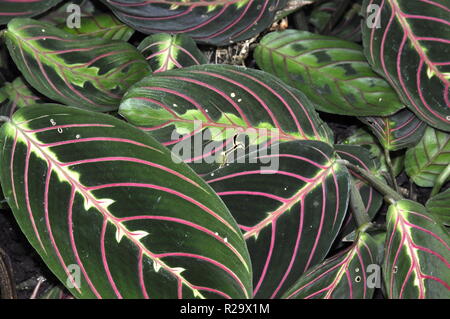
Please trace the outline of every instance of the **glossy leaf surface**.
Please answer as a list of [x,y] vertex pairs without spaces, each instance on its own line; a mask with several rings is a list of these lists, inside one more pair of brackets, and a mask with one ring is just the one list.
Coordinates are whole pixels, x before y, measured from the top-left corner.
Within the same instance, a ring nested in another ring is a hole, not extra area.
[[235,66],[217,65],[204,65],[158,73],[144,79],[132,87],[127,93],[122,101],[119,112],[123,116],[130,122],[150,133],[159,141],[178,153],[184,150],[182,158],[185,162],[190,163],[198,173],[204,174],[219,167],[222,152],[232,149],[236,136],[242,133],[250,133],[250,145],[264,144],[269,139],[285,141],[297,140],[316,140],[331,142],[333,138],[330,129],[318,116],[309,100],[300,92],[289,87],[271,75],[260,71]]
[[218,0],[214,1],[206,0],[193,1],[175,0],[147,1],[139,0],[103,0],[122,21],[139,31],[147,34],[164,32],[174,34],[182,33],[191,36],[195,41],[216,45],[227,45],[233,42],[249,39],[266,29],[273,21],[276,12],[284,7],[286,0]]
[[183,34],[173,35],[162,33],[149,36],[142,41],[138,48],[149,62],[154,73],[162,72],[177,68],[181,68],[195,65],[206,64],[207,62],[206,58],[202,52],[198,48],[195,42],[188,36]]
[[[5,196],[23,232],[49,267],[76,298],[245,298],[251,295],[251,268],[247,250],[238,226],[218,196],[186,164],[174,162],[169,151],[143,132],[111,116],[75,108],[51,104],[21,108],[1,129],[2,152],[1,181]],[[74,270],[81,278],[72,277]]]
[[433,187],[438,177],[450,163],[450,134],[428,127],[425,132],[425,134],[417,145],[406,152],[405,163],[405,169],[410,178],[418,185],[422,187]]
[[449,97],[450,83],[450,43],[449,39],[450,29],[450,4],[448,0],[438,1],[423,0],[419,1],[401,0],[365,0],[362,11],[368,23],[363,23],[363,35],[365,54],[369,62],[376,71],[387,79],[399,94],[406,105],[421,119],[430,125],[443,130],[450,131],[450,101]]
[[360,120],[368,126],[377,137],[383,147],[388,150],[394,151],[414,146],[418,143],[423,136],[427,126],[426,123],[417,118],[413,113],[407,109],[403,109],[393,115],[386,117],[359,117]]
[[402,200],[390,206],[387,217],[387,233],[385,251],[385,257],[383,273],[388,297],[394,299],[401,299],[450,298],[450,239],[449,234],[444,228],[421,204],[408,200]]
[[141,54],[130,44],[120,41],[114,41],[98,38],[85,37],[81,38],[63,31],[49,24],[30,19],[15,19],[8,24],[8,29],[6,33],[6,42],[10,53],[14,61],[28,82],[39,92],[56,101],[69,105],[73,105],[97,111],[107,111],[117,109],[121,98],[129,86],[150,73],[150,68]]
[[375,269],[370,265],[376,265],[377,261],[378,249],[377,245],[370,235],[362,233],[352,246],[338,254],[324,261],[304,274],[284,296],[284,298],[293,299],[371,299],[375,290],[376,282],[371,274]]
[[39,14],[46,11],[60,2],[62,0],[1,0],[0,9],[0,25],[8,23],[11,19],[18,17],[31,17]]
[[[242,230],[248,246],[252,260],[254,276],[254,297],[259,298],[278,298],[307,270],[324,259],[340,229],[346,212],[349,194],[349,182],[347,169],[336,164],[333,148],[326,143],[314,141],[293,141],[281,143],[276,150],[273,144],[268,151],[258,150],[258,155],[250,152],[242,163],[239,158],[234,162],[204,177],[226,204]],[[270,162],[264,164],[251,162],[252,154],[259,160],[270,158]]]
[[305,31],[287,30],[280,32],[274,32],[267,35],[261,40],[255,51],[255,58],[259,67],[266,71],[276,75],[288,84],[301,90],[316,106],[318,110],[330,113],[355,116],[372,115],[389,115],[404,107],[393,90],[386,81],[374,73],[365,58],[362,49],[358,44],[333,37],[323,36]]

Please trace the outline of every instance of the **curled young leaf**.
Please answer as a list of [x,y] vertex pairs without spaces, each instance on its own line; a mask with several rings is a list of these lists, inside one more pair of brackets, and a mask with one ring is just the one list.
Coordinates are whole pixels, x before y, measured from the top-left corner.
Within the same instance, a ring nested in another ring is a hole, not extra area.
[[404,107],[393,90],[386,81],[374,73],[365,58],[362,49],[358,44],[333,37],[323,36],[305,31],[291,30],[287,30],[280,32],[274,32],[267,35],[262,39],[255,51],[255,58],[259,67],[266,71],[276,75],[290,85],[299,89],[313,102],[318,110],[330,113],[355,116],[384,115],[390,115]]
[[215,45],[227,45],[231,43],[248,39],[265,30],[272,22],[277,11],[285,6],[287,0],[218,0],[214,1],[202,0],[195,1],[173,0],[147,1],[125,0],[101,0],[111,8],[118,18],[135,29],[146,34],[167,32],[173,34],[183,33],[188,35],[199,42]]
[[401,97],[403,102],[422,120],[433,127],[450,132],[450,101],[449,97],[450,83],[450,43],[449,39],[450,29],[450,1],[432,1],[424,0],[420,1],[400,0],[365,0],[362,11],[364,15],[363,32],[363,38],[365,54],[369,62],[378,73],[385,77]]
[[26,79],[36,90],[54,100],[69,105],[73,105],[97,111],[108,111],[117,109],[123,94],[134,83],[150,73],[150,68],[142,55],[131,45],[122,41],[114,41],[100,38],[80,37],[63,31],[49,24],[30,19],[14,19],[9,23],[6,33],[6,42],[10,53],[15,63]]
[[182,68],[195,65],[199,65],[208,63],[204,55],[198,48],[195,42],[189,36],[182,34],[174,35],[163,33],[149,36],[142,41],[138,48],[149,63],[154,73],[162,72],[177,68]]
[[174,162],[170,152],[147,134],[112,116],[71,107],[51,104],[21,108],[0,130],[1,152],[1,182],[4,193],[18,223],[30,242],[48,266],[76,298],[247,298],[251,296],[251,267],[247,249],[239,228],[223,203],[210,187],[185,164]]

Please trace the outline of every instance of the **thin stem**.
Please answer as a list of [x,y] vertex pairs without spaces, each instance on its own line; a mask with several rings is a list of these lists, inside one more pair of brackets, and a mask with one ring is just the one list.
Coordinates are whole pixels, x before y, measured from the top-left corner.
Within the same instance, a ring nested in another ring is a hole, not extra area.
[[383,181],[379,178],[375,176],[370,172],[360,167],[353,164],[346,160],[338,159],[337,163],[347,166],[350,169],[358,173],[369,183],[376,189],[385,196],[385,198],[388,202],[393,203],[400,200],[405,199],[401,195],[389,186]]
[[392,162],[390,155],[390,151],[386,148],[384,148],[384,151],[386,163],[388,167],[389,172],[391,181],[394,188],[397,192],[399,192],[399,188],[397,183],[395,174]]
[[353,215],[358,226],[359,227],[369,223],[371,221],[364,204],[360,193],[356,186],[355,179],[351,177],[350,188],[350,205],[352,209],[353,213]]
[[10,120],[10,118],[6,116],[0,116],[0,123],[5,122],[9,122]]
[[433,188],[430,196],[434,196],[434,195],[438,194],[443,185],[448,179],[450,176],[450,164],[447,165],[447,166],[441,173],[438,177]]

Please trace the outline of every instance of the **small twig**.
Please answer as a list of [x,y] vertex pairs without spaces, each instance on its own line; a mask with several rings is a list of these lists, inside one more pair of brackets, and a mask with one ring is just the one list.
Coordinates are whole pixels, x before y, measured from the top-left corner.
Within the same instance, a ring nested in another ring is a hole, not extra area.
[[10,120],[10,118],[6,116],[0,116],[0,123],[3,122],[9,122]]
[[359,174],[369,183],[376,189],[385,196],[386,202],[393,203],[400,200],[405,199],[401,195],[389,186],[383,181],[379,178],[375,176],[370,172],[360,167],[353,164],[346,160],[339,159],[337,162],[338,163],[346,166]]
[[430,196],[434,196],[434,195],[438,194],[442,187],[445,182],[446,184],[446,182],[450,176],[450,164],[447,165],[447,166],[441,173],[438,177],[433,188]]

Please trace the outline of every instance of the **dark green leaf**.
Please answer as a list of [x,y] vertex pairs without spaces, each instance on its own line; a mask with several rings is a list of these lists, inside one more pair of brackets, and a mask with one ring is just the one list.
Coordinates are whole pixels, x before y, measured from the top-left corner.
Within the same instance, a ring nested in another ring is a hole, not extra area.
[[8,29],[6,33],[6,43],[14,61],[28,82],[41,93],[52,99],[68,105],[75,105],[92,110],[105,111],[117,109],[121,98],[129,86],[151,72],[148,64],[140,53],[130,44],[120,41],[115,41],[98,38],[81,37],[67,33],[49,24],[30,19],[15,19],[8,24]]
[[373,295],[378,278],[372,278],[378,273],[370,274],[377,268],[377,261],[378,249],[377,245],[370,235],[362,232],[352,246],[311,269],[307,272],[285,293],[284,298],[291,299],[371,299]]
[[357,44],[336,38],[310,33],[306,31],[288,30],[280,32],[274,32],[265,36],[255,50],[255,58],[259,67],[266,71],[276,75],[292,86],[301,90],[315,105],[318,110],[331,113],[356,116],[373,115],[390,115],[404,107],[393,90],[386,81],[374,73],[365,58],[361,47]]
[[427,201],[426,206],[427,210],[431,213],[439,217],[445,225],[450,226],[450,188],[432,197]]
[[426,123],[417,118],[412,112],[407,109],[403,109],[393,115],[386,117],[360,117],[359,119],[367,125],[377,137],[383,147],[390,151],[394,151],[414,146],[418,143],[423,136],[427,126]]
[[448,233],[443,227],[421,204],[408,200],[402,200],[389,207],[387,218],[387,232],[385,250],[385,259],[383,267],[384,280],[388,297],[394,299],[410,299],[441,298],[446,299],[450,298],[450,238]]
[[233,42],[249,39],[266,29],[273,21],[276,12],[285,6],[287,0],[261,0],[257,1],[239,0],[217,0],[212,2],[207,0],[190,1],[178,0],[142,1],[128,0],[101,0],[109,6],[119,19],[139,31],[147,34],[164,32],[174,34],[182,33],[191,36],[195,41],[216,45],[227,45]]
[[433,187],[438,177],[450,163],[450,134],[428,127],[425,132],[425,134],[417,145],[406,152],[405,163],[405,169],[410,178],[418,185],[422,187]]
[[[1,182],[5,195],[17,221],[30,242],[49,267],[74,296],[81,298],[244,298],[251,296],[251,268],[247,248],[236,223],[223,203],[210,187],[185,164],[175,163],[170,152],[147,134],[111,116],[75,108],[51,104],[21,108],[1,129]],[[79,274],[78,282],[73,274]]]
[[6,100],[0,103],[1,107],[0,114],[9,117],[19,108],[24,107],[38,103],[42,103],[41,97],[34,93],[27,83],[23,79],[22,77],[17,77],[12,83],[8,83],[1,89],[4,94],[6,94]]
[[202,52],[198,48],[195,42],[189,36],[182,34],[174,35],[163,33],[149,36],[142,41],[138,48],[149,62],[154,73],[162,72],[177,68],[182,68],[195,65],[206,64],[207,62],[206,58]]
[[[349,194],[349,177],[347,169],[336,164],[334,150],[330,145],[316,141],[291,141],[271,145],[270,150],[259,149],[204,177],[223,200],[243,231],[251,256],[253,268],[254,298],[279,298],[307,270],[325,258],[341,227],[347,209]],[[262,163],[262,159],[269,159],[270,163]],[[256,158],[256,162],[251,161]]]
[[62,0],[30,0],[26,1],[22,0],[2,0],[0,8],[0,25],[8,23],[11,19],[18,17],[31,17],[39,14],[46,11],[60,2]]
[[362,11],[365,16],[363,26],[363,38],[366,57],[374,69],[391,83],[404,102],[417,116],[428,124],[442,130],[450,131],[450,105],[449,98],[450,76],[450,43],[449,39],[450,29],[450,1],[374,0],[365,0]]

